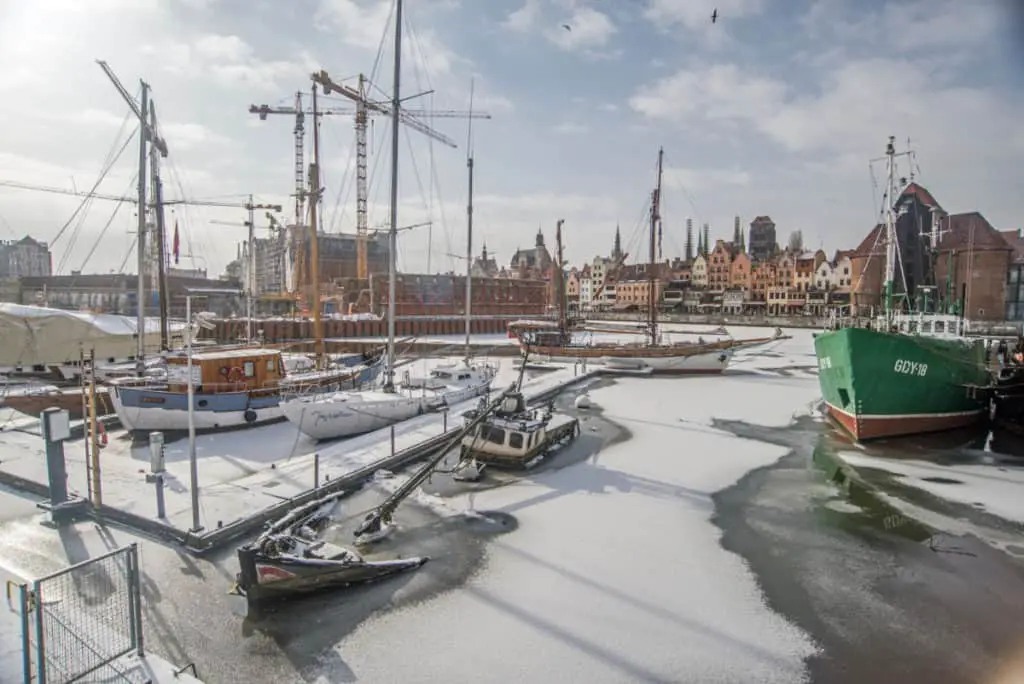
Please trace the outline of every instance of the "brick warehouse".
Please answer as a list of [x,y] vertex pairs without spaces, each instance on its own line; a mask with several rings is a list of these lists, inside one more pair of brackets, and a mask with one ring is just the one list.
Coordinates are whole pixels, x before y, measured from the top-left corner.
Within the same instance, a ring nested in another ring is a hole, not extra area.
[[[1007,275],[1013,258],[1013,248],[997,230],[978,212],[946,214],[927,190],[916,183],[909,183],[895,203],[898,214],[896,225],[898,253],[894,290],[897,294],[906,293],[916,300],[921,285],[936,284],[940,294],[945,292],[948,274],[952,273],[953,298],[965,297],[965,315],[972,320],[1003,320],[1005,311]],[[882,305],[885,254],[884,225],[875,226],[851,256],[852,278],[851,313],[865,316]],[[933,219],[938,233],[938,243],[933,249],[931,242]]]

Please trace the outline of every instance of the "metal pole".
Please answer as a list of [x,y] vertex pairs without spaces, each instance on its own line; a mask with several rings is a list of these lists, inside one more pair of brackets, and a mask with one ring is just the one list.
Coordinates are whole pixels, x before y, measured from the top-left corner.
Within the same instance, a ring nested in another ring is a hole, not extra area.
[[314,489],[319,488],[320,476],[320,458],[319,453],[314,453]]
[[138,193],[137,254],[138,258],[137,301],[137,330],[136,371],[139,376],[144,375],[145,369],[145,302],[146,246],[146,164],[147,146],[148,84],[141,82],[140,122],[140,138],[138,180]]
[[390,429],[390,451],[392,458],[395,454],[395,426],[391,424]]
[[253,341],[253,317],[256,261],[255,256],[254,200],[252,195],[250,195],[246,206],[248,210],[248,248],[247,271],[248,271],[246,301],[247,317],[247,340],[251,345]]
[[32,684],[33,675],[32,672],[32,664],[30,630],[31,628],[29,617],[29,596],[27,584],[19,584],[19,597],[22,639],[23,678],[24,684]]
[[195,438],[194,409],[193,361],[192,354],[192,298],[189,294],[186,298],[186,327],[187,343],[186,347],[187,359],[187,391],[188,445],[190,469],[190,480],[192,515],[192,532],[201,530],[199,507],[198,473]]
[[32,585],[32,595],[34,607],[36,614],[35,624],[36,632],[36,652],[37,680],[38,684],[46,684],[47,678],[46,644],[43,615],[43,598],[41,594],[41,581],[35,580]]
[[137,543],[132,543],[129,552],[130,574],[130,588],[134,609],[132,630],[135,638],[136,652],[139,657],[144,656],[144,643],[141,600],[141,574],[138,549]]
[[395,316],[397,237],[398,184],[398,170],[400,127],[400,112],[401,102],[400,95],[402,14],[403,4],[402,0],[396,0],[395,24],[394,60],[392,111],[392,131],[389,246],[388,315],[387,325],[388,335],[384,390],[390,391],[394,390]]

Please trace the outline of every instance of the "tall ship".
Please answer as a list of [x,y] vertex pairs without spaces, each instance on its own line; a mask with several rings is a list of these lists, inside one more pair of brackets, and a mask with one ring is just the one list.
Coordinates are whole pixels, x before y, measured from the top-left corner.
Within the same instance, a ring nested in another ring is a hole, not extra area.
[[[885,154],[888,181],[884,205],[885,220],[876,236],[884,236],[884,277],[882,312],[865,327],[842,327],[816,334],[815,345],[821,389],[828,415],[859,441],[939,431],[972,425],[981,419],[987,409],[990,377],[984,340],[966,336],[969,324],[963,315],[963,303],[954,303],[951,284],[947,282],[945,301],[938,301],[930,312],[927,293],[936,289],[933,284],[918,287],[925,297],[911,307],[905,266],[900,306],[896,306],[894,290],[900,240],[897,231],[897,214],[906,211],[908,191],[915,192],[913,181],[898,191],[896,181],[896,157],[912,155],[911,151],[896,153],[894,138],[890,137]],[[937,246],[938,216],[933,210],[932,248]],[[910,239],[922,240],[916,224]]]
[[733,354],[732,345],[727,342],[706,343],[685,341],[671,342],[663,338],[658,321],[658,301],[660,289],[658,281],[657,246],[661,223],[660,207],[664,150],[659,149],[657,167],[657,184],[651,196],[649,219],[649,254],[646,283],[648,318],[645,325],[644,340],[634,343],[576,342],[567,317],[565,298],[564,263],[562,256],[561,234],[562,220],[558,221],[556,232],[556,262],[554,272],[558,310],[558,322],[554,325],[516,325],[521,344],[539,357],[559,361],[591,360],[604,365],[606,369],[641,374],[720,374],[726,369]]

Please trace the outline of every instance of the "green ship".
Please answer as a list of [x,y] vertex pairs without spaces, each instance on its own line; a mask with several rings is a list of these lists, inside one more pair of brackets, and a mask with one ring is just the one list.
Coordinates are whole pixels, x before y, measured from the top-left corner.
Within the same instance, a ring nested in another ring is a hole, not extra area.
[[[965,337],[966,325],[962,317],[953,313],[898,313],[892,305],[897,241],[893,201],[886,200],[886,247],[884,313],[870,328],[850,327],[818,333],[815,340],[820,385],[828,415],[859,441],[932,432],[968,426],[979,421],[988,409],[988,388],[990,380],[985,343],[982,339]],[[895,196],[894,173],[894,139],[890,138],[887,153],[889,180],[887,199]],[[923,309],[928,310],[927,295]]]

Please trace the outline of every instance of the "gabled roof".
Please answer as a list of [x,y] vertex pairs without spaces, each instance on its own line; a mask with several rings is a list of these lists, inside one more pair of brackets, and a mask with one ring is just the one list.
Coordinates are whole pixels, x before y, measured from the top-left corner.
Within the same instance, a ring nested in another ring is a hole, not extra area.
[[915,182],[910,182],[901,193],[899,197],[915,197],[923,204],[928,207],[935,207],[941,210],[941,207],[934,198],[929,191]]
[[1013,247],[1000,232],[995,229],[980,213],[975,211],[952,215],[940,219],[939,226],[941,237],[938,247],[938,251],[960,250],[993,251],[1003,250],[1012,251]]
[[999,231],[1004,239],[1014,250],[1014,261],[1024,261],[1024,229],[1020,230],[1007,230]]
[[859,257],[880,256],[885,254],[885,248],[882,234],[885,229],[885,224],[877,224],[868,234],[860,244],[853,251],[850,258]]

